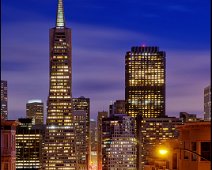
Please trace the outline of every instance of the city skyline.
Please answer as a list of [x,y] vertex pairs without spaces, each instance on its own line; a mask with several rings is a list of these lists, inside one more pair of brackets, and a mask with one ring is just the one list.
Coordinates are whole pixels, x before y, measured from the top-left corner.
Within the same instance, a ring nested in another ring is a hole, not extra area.
[[[170,116],[176,116],[182,111],[198,114],[198,116],[203,117],[203,106],[204,88],[209,85],[210,81],[209,10],[209,1],[205,2],[197,1],[178,1],[178,5],[173,2],[165,1],[140,2],[138,1],[102,1],[102,3],[95,0],[90,3],[83,1],[71,1],[65,0],[66,25],[72,29],[73,39],[72,47],[73,49],[73,75],[73,90],[73,97],[85,96],[86,98],[90,98],[91,106],[91,118],[96,118],[98,111],[109,110],[110,101],[124,99],[124,71],[125,53],[133,46],[141,45],[152,46],[158,46],[166,52],[167,63],[166,92],[166,114]],[[21,3],[9,1],[2,2],[2,79],[7,81],[8,85],[8,115],[9,119],[16,119],[20,117],[25,117],[25,105],[28,100],[36,98],[41,99],[46,104],[48,93],[49,72],[48,37],[48,30],[53,27],[55,22],[55,13],[57,6],[57,1],[48,0],[44,2],[40,1],[24,1]],[[96,15],[100,12],[102,17]],[[40,9],[41,5],[45,9]]]

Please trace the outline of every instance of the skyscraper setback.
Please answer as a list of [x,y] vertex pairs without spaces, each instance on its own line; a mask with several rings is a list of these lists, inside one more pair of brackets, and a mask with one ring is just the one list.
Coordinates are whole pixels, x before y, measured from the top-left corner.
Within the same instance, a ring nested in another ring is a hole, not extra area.
[[71,29],[67,28],[65,25],[64,11],[63,0],[58,0],[58,5],[56,23],[56,27],[50,29],[50,46],[49,50],[50,64],[50,86],[48,99],[47,106],[48,104],[45,138],[45,142],[43,154],[43,169],[61,169],[66,170],[75,169],[75,165],[76,161],[75,154],[74,133],[72,115],[72,56],[71,33]]
[[165,114],[165,75],[166,77],[165,71],[166,61],[165,56],[165,52],[159,51],[159,47],[145,47],[132,47],[130,51],[126,53],[125,60],[125,88],[126,112],[129,116],[136,117],[139,113],[145,118],[150,118],[163,117]]

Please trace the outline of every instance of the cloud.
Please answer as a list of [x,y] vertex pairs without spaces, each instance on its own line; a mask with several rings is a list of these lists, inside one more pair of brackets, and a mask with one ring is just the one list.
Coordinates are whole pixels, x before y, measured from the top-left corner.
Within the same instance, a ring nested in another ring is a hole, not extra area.
[[206,86],[210,84],[210,60],[209,55],[210,57],[209,51],[205,50],[206,51],[200,51],[192,50],[194,51],[187,50],[189,51],[173,51],[167,52],[167,112],[175,115],[181,111],[191,112],[202,116],[204,99],[203,91]]
[[[124,99],[124,79],[125,53],[130,50],[131,46],[135,45],[140,45],[142,40],[148,44],[156,45],[154,44],[160,41],[161,49],[166,51],[167,55],[167,114],[172,115],[182,111],[201,113],[203,105],[203,96],[202,91],[204,87],[208,85],[210,72],[209,50],[202,50],[180,49],[176,47],[171,50],[166,49],[166,45],[170,44],[170,42],[179,43],[174,40],[171,41],[162,37],[156,37],[152,35],[109,27],[105,27],[94,25],[88,25],[76,23],[67,23],[72,26],[73,51],[72,62],[73,72],[73,97],[85,96],[91,99],[91,117],[96,118],[97,111],[108,110],[109,105],[111,100]],[[3,79],[8,80],[9,90],[9,118],[17,118],[21,115],[24,116],[25,112],[25,105],[28,100],[34,98],[42,99],[46,103],[48,92],[49,81],[48,72],[49,62],[48,31],[51,26],[50,21],[40,22],[10,23],[3,25],[2,50],[2,75]]]
[[[48,30],[50,24],[46,23],[42,23],[32,22],[33,23],[14,24],[8,24],[3,27],[4,36],[3,37],[2,70],[2,78],[8,81],[9,89],[9,117],[14,118],[18,118],[19,115],[25,116],[25,105],[27,100],[34,98],[39,98],[46,102],[48,91],[48,68],[49,64],[48,61],[49,57],[48,52],[48,32],[43,30]],[[87,28],[85,32],[84,29],[85,25],[78,25],[76,24],[72,30],[76,30],[73,37],[73,42],[75,41],[73,48],[73,97],[84,95],[91,98],[97,104],[94,104],[92,112],[97,112],[96,106],[105,108],[104,106],[100,106],[103,102],[108,103],[108,95],[111,91],[110,99],[118,90],[120,94],[119,88],[123,88],[124,55],[125,51],[119,50],[115,48],[110,51],[108,46],[104,46],[105,43],[115,45],[119,41],[126,41],[130,38],[137,37],[136,33],[113,29],[102,28],[102,30],[97,27],[86,26]],[[29,31],[23,36],[19,33],[24,28]],[[40,25],[42,27],[35,29],[36,25]],[[76,37],[85,37],[80,39]],[[94,44],[90,43],[91,40]],[[98,47],[94,47],[98,44]],[[104,42],[100,44],[104,40]]]

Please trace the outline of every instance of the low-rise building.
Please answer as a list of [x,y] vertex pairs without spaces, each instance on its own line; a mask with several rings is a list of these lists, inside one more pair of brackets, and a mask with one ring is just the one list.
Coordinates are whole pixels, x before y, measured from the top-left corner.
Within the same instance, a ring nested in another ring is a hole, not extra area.
[[[180,135],[179,136],[178,141],[179,139],[179,150],[180,154],[178,156],[179,166],[179,170],[210,170],[211,168],[211,122],[193,122],[189,123],[185,123],[183,126],[178,126],[177,129],[178,130]],[[193,154],[196,153],[198,154]]]
[[14,120],[5,120],[1,119],[1,170],[16,170],[16,127],[18,124],[18,122]]

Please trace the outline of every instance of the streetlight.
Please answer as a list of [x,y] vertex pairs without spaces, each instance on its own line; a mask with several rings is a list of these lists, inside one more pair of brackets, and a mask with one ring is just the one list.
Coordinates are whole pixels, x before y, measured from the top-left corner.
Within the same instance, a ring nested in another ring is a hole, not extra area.
[[168,152],[168,150],[166,149],[159,149],[159,154],[164,155],[166,155]]
[[[173,148],[173,150],[179,150],[181,154],[181,151],[186,151],[200,157],[203,159],[207,160],[205,161],[211,161],[207,159],[201,155],[191,150],[183,148]],[[168,150],[165,148],[161,148],[159,149],[158,150],[159,154],[163,156],[163,155],[167,155],[168,154]]]

